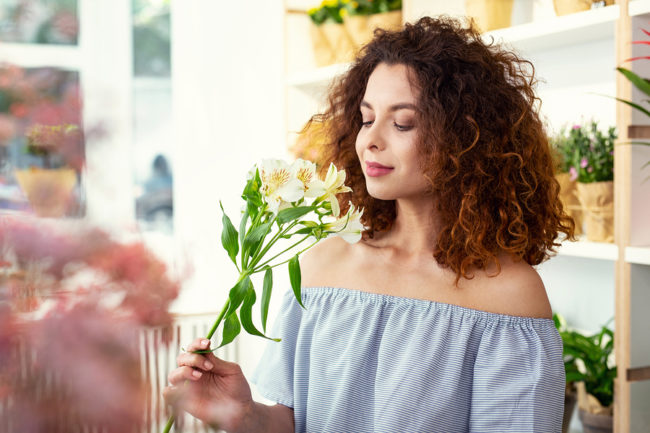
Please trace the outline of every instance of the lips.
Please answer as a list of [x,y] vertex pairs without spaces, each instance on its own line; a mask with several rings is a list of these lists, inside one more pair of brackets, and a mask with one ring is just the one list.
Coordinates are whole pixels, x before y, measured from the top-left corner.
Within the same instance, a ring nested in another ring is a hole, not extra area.
[[390,173],[393,169],[393,167],[388,167],[376,162],[372,162],[366,161],[366,174],[371,177],[376,177],[383,176]]

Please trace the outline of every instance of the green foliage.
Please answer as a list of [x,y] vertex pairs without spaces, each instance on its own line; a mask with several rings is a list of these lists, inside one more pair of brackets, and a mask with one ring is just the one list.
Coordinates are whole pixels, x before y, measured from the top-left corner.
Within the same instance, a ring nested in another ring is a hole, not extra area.
[[326,22],[333,22],[341,24],[346,15],[369,15],[388,12],[402,9],[402,0],[323,0],[320,6],[312,9],[308,10],[308,14],[314,24],[320,25]]
[[402,9],[402,0],[342,0],[343,8],[351,15],[369,15],[388,12]]
[[584,381],[587,392],[593,395],[605,407],[610,406],[613,402],[614,383],[617,373],[617,366],[610,366],[608,361],[614,349],[614,334],[605,324],[598,333],[588,336],[574,330],[567,329],[563,319],[558,314],[554,314],[553,319],[562,339],[564,346],[563,355],[567,384],[580,381]]
[[559,172],[569,172],[573,180],[584,183],[607,181],[613,180],[614,143],[617,137],[616,128],[611,126],[605,133],[598,129],[598,123],[592,120],[583,126],[575,125],[569,129],[565,129],[550,140],[556,154],[558,168]]

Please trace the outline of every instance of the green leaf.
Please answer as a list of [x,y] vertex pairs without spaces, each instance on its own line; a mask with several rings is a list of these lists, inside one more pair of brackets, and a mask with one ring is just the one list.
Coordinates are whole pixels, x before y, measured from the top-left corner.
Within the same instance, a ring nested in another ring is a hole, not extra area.
[[264,277],[263,288],[261,303],[261,319],[264,332],[266,332],[266,327],[268,315],[268,311],[269,307],[273,283],[273,273],[272,268],[267,266]]
[[242,245],[243,245],[244,240],[246,233],[246,226],[248,219],[249,215],[247,207],[242,216],[239,227],[239,240]]
[[628,105],[644,113],[645,115],[650,116],[650,111],[649,111],[643,107],[630,101],[625,100],[620,98],[613,98]]
[[223,226],[221,236],[221,241],[224,248],[227,252],[234,264],[236,264],[236,258],[239,251],[238,235],[230,219],[227,215],[224,210],[221,202],[219,201],[222,212],[223,212],[222,223]]
[[255,303],[256,299],[255,291],[251,286],[248,291],[244,300],[240,313],[241,323],[244,328],[249,334],[258,336],[269,339],[275,341],[281,341],[275,338],[270,338],[265,335],[256,328],[253,323],[252,314],[252,308]]
[[293,207],[284,209],[278,213],[277,217],[277,221],[280,225],[294,220],[301,217],[306,214],[313,210],[311,206],[300,206],[298,207]]
[[645,94],[650,96],[650,83],[645,79],[630,70],[620,67],[615,68],[628,79],[634,86]]
[[295,296],[299,304],[304,308],[301,297],[301,272],[298,255],[296,255],[288,262],[289,273],[291,285]]
[[224,323],[222,341],[218,347],[222,347],[228,344],[233,341],[236,336],[240,333],[241,329],[240,322],[235,312],[231,314],[226,316]]
[[254,228],[246,235],[243,243],[243,247],[250,255],[254,253],[259,243],[263,241],[264,238],[270,229],[271,223],[269,222],[260,225]]
[[242,279],[230,290],[229,295],[229,299],[230,301],[228,310],[226,314],[228,316],[234,313],[239,307],[243,301],[249,287],[252,286],[249,276]]
[[302,228],[293,233],[294,234],[310,234],[313,230],[314,229],[309,227],[306,227]]

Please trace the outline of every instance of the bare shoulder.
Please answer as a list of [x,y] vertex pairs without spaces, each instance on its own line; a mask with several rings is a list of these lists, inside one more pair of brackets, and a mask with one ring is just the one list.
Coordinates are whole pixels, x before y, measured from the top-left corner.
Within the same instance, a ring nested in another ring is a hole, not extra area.
[[481,278],[485,284],[481,287],[482,299],[489,311],[515,316],[541,318],[552,318],[552,311],[545,287],[540,276],[532,266],[523,261],[515,261],[509,257],[500,258],[501,266],[501,272],[496,276]]
[[341,258],[348,256],[350,253],[351,246],[339,237],[334,236],[330,238],[323,240],[303,254],[300,259],[302,279],[302,284],[304,287],[329,286],[335,286],[333,278],[339,273],[342,261]]

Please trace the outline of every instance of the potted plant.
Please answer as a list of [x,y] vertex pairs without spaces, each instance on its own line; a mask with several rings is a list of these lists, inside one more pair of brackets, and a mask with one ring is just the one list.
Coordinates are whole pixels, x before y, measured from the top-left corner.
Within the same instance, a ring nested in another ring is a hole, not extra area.
[[[585,433],[598,433],[611,432],[613,428],[613,413],[614,383],[617,373],[617,367],[613,365],[612,358],[614,347],[614,334],[607,326],[609,322],[604,325],[598,333],[591,335],[586,335],[578,331],[568,329],[565,322],[559,315],[555,314],[554,319],[564,345],[564,360],[568,393],[570,388],[576,388],[579,411],[579,415]],[[568,426],[571,414],[566,415],[569,408],[565,405],[565,419],[564,423]]]
[[614,143],[617,137],[615,127],[610,127],[605,134],[599,129],[597,121],[591,120],[585,125],[575,125],[563,133],[562,138],[565,142],[565,154],[568,159],[570,177],[577,180],[577,185],[578,198],[581,205],[585,231],[588,240],[599,242],[613,242],[613,153]]
[[60,217],[65,215],[71,202],[73,189],[78,184],[78,171],[83,163],[83,141],[80,129],[75,125],[71,124],[50,126],[37,124],[31,127],[27,134],[27,140],[26,153],[42,159],[41,167],[32,166],[28,168],[15,171],[15,176],[26,196],[35,214],[44,217]]
[[465,0],[466,15],[473,17],[476,21],[478,26],[481,31],[485,32],[497,29],[509,27],[511,24],[511,19],[514,0]]
[[323,0],[320,7],[310,9],[307,12],[312,22],[311,31],[312,42],[314,49],[315,59],[317,66],[322,66],[334,63],[341,63],[349,61],[354,54],[354,45],[343,24],[343,19],[341,15],[341,11],[343,4],[341,0]]
[[354,48],[359,48],[371,40],[375,29],[380,28],[388,30],[392,30],[399,29],[402,24],[402,0],[342,0],[341,16],[348,33],[354,42],[356,47]]
[[572,169],[571,163],[573,156],[572,140],[568,139],[568,135],[566,129],[549,138],[555,162],[556,173],[555,177],[560,185],[560,199],[562,202],[566,213],[574,220],[575,224],[574,234],[577,236],[583,233],[582,228],[583,224],[582,209],[577,193],[577,170]]

